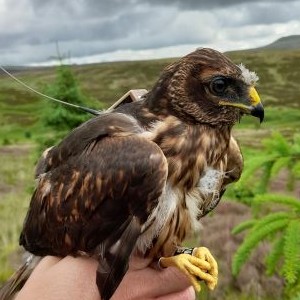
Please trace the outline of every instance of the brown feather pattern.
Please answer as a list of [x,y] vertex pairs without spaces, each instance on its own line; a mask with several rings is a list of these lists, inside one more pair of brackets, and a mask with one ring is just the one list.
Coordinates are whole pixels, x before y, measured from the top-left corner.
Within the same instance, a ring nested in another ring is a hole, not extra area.
[[20,239],[20,244],[27,250],[36,255],[55,255],[59,256],[88,254],[98,259],[97,284],[104,300],[109,299],[122,279],[128,267],[128,259],[134,249],[141,254],[150,256],[154,259],[164,256],[173,255],[187,235],[197,228],[200,218],[216,206],[227,185],[240,177],[243,165],[239,147],[231,134],[231,128],[240,119],[241,113],[238,108],[219,105],[220,97],[211,91],[210,84],[215,76],[224,76],[232,81],[229,91],[232,98],[248,100],[249,85],[243,81],[241,70],[222,54],[211,49],[199,49],[176,62],[165,69],[151,91],[140,101],[123,105],[110,113],[105,113],[88,121],[72,131],[61,143],[45,152],[37,167],[38,185],[33,195]]

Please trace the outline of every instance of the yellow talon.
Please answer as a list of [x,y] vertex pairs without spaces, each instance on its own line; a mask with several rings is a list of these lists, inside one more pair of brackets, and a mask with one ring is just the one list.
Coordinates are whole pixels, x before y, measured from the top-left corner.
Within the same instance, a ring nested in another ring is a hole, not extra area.
[[200,285],[199,280],[204,280],[209,289],[213,290],[217,284],[218,276],[218,268],[217,264],[215,260],[208,249],[204,247],[200,247],[193,250],[193,255],[187,254],[180,254],[175,256],[169,257],[164,257],[160,258],[159,263],[161,267],[168,267],[172,266],[177,268],[187,275],[187,276],[197,292],[199,292],[201,288]]
[[214,279],[215,280],[210,282],[206,281],[206,283],[207,285],[210,290],[212,290],[216,287],[218,280],[218,265],[216,261],[212,255],[208,248],[204,247],[197,247],[199,248],[194,248],[193,252],[193,256],[194,256],[209,263],[210,264],[210,268],[208,271],[208,272]]

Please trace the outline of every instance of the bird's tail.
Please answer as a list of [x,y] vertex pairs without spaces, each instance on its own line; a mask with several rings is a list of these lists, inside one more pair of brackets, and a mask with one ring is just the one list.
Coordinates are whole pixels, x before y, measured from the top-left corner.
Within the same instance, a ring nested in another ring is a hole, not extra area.
[[30,255],[25,262],[0,289],[0,300],[11,300],[15,297],[17,292],[19,292],[26,282],[35,267],[41,259],[41,257],[37,257],[33,255]]
[[140,223],[138,222],[136,217],[133,217],[123,224],[119,230],[117,234],[111,236],[107,242],[107,247],[101,255],[99,255],[99,265],[98,267],[96,281],[101,294],[101,299],[105,300],[109,300],[119,285],[128,269],[128,264],[129,258],[135,246],[138,236],[140,235],[141,229]]

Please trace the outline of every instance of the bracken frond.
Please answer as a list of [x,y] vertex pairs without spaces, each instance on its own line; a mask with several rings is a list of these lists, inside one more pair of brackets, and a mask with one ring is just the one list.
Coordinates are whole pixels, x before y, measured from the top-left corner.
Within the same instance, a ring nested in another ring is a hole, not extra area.
[[295,177],[296,178],[300,178],[300,160],[297,162],[296,162],[292,168],[292,170],[291,170],[293,174]]
[[238,234],[248,229],[253,227],[256,224],[257,220],[255,219],[250,219],[252,220],[247,220],[239,224],[235,227],[233,229],[231,233],[235,235],[236,234]]
[[285,195],[283,194],[259,194],[261,195],[256,195],[253,200],[253,202],[255,205],[259,205],[269,203],[273,203],[285,205],[296,210],[300,212],[300,201],[294,197]]
[[251,230],[251,232],[255,232],[259,230],[260,230],[260,228],[265,226],[272,222],[284,219],[290,219],[291,215],[289,212],[285,212],[279,211],[281,212],[273,212],[261,218],[257,221],[255,225]]
[[[289,218],[288,214],[278,219],[277,218],[273,219],[272,218],[274,214],[272,214],[257,222],[250,232],[246,237],[241,245],[238,249],[233,258],[232,267],[232,272],[235,277],[238,274],[242,266],[246,261],[249,257],[251,253],[259,243],[270,235],[283,229],[289,222]],[[279,212],[275,215],[279,216]]]
[[293,142],[291,146],[291,153],[294,155],[299,156],[300,154],[300,134],[295,134],[293,137]]
[[268,275],[272,275],[275,273],[277,264],[278,264],[280,259],[283,257],[284,239],[284,235],[282,235],[279,237],[273,242],[271,251],[269,253],[266,258],[265,263],[267,269],[266,272]]
[[300,300],[300,293],[298,293],[298,294],[292,297],[291,300]]
[[260,177],[255,186],[255,194],[260,194],[265,193],[267,192],[267,188],[271,177],[271,170],[273,165],[273,161],[269,161],[265,163],[262,168],[262,173]]
[[279,132],[274,132],[271,137],[272,138],[265,139],[263,142],[264,145],[266,150],[270,153],[275,153],[279,154],[280,158],[282,156],[290,156],[291,146],[285,137]]
[[289,166],[289,164],[292,158],[291,156],[286,156],[288,157],[280,157],[275,160],[271,168],[271,172],[270,173],[271,178],[273,178],[277,176],[281,169],[282,170],[284,168],[288,168]]
[[291,300],[300,300],[300,278],[298,278],[296,283],[291,286],[287,286],[285,289],[285,293],[288,299]]
[[297,280],[300,269],[300,219],[296,220],[292,220],[287,227],[284,238],[284,263],[282,269],[283,274],[288,284],[294,284]]
[[245,166],[241,179],[237,182],[236,186],[241,186],[247,182],[253,175],[256,171],[260,169],[262,166],[268,162],[271,162],[277,158],[276,156],[267,155],[263,155],[261,156],[257,156],[251,159],[246,160],[245,162]]

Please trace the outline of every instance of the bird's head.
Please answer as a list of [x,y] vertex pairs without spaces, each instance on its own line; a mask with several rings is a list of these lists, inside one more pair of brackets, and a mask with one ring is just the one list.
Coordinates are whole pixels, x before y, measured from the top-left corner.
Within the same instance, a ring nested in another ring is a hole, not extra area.
[[264,116],[264,111],[258,94],[255,87],[258,76],[253,72],[251,72],[242,65],[236,65],[228,58],[220,52],[206,48],[202,48],[191,53],[166,68],[155,86],[153,90],[156,99],[161,99],[168,111],[187,121],[195,123],[206,123],[212,125],[232,125],[238,121],[243,114],[249,114],[259,118],[262,123]]

